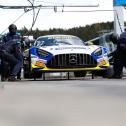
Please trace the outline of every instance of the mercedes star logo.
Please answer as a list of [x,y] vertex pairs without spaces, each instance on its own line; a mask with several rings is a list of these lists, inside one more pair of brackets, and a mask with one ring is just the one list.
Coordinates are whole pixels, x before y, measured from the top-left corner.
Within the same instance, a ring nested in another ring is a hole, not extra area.
[[69,63],[72,64],[76,64],[77,62],[77,55],[75,54],[71,54],[73,55],[70,55],[69,59]]

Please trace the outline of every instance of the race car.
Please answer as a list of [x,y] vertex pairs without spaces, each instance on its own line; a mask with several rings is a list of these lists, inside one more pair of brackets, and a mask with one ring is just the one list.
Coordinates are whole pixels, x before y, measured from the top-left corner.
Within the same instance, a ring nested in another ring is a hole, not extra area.
[[110,73],[110,65],[109,63],[107,50],[105,47],[91,44],[85,42],[78,37],[77,36],[69,35],[61,35],[57,34],[55,35],[47,35],[38,37],[35,41],[32,47],[24,51],[24,78],[38,78],[42,77],[42,74],[48,72],[74,72],[74,76],[77,77],[82,77],[86,76],[87,71],[89,71],[95,74],[98,74],[102,76],[111,76]]

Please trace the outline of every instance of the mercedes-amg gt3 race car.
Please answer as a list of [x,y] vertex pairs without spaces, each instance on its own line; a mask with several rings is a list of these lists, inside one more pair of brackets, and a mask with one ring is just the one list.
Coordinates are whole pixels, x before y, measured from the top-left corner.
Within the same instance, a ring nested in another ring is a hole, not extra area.
[[108,71],[110,66],[107,54],[107,49],[104,47],[100,46],[86,43],[79,38],[75,36],[69,35],[48,35],[44,36],[41,36],[37,38],[32,47],[24,51],[24,78],[38,78],[42,77],[42,73],[49,72],[74,72],[75,77],[79,77],[86,76],[87,71],[91,71],[92,73],[101,75],[102,76],[110,76]]

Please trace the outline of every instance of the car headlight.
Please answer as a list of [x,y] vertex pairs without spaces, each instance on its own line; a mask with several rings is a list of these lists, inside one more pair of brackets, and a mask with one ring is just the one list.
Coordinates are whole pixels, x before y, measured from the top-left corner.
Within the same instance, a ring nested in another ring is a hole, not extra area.
[[95,50],[94,53],[95,56],[99,56],[102,55],[102,48],[99,48]]
[[37,49],[36,51],[39,56],[46,57],[50,54],[49,53],[41,49]]

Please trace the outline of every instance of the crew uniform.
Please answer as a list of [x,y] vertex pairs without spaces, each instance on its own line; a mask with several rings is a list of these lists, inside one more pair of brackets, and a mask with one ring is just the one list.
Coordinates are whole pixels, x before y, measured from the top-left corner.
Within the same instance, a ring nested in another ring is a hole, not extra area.
[[123,67],[126,67],[126,57],[125,59],[126,55],[126,31],[122,33],[119,38],[117,42],[117,48],[115,52],[114,53],[114,65],[113,63],[114,74],[112,78],[118,78],[116,79],[122,78],[123,72]]
[[[12,23],[9,27],[9,33],[6,34],[3,38],[3,43],[2,41],[3,45],[1,47],[1,56],[0,54],[3,63],[4,61],[8,62],[11,66],[10,73],[10,80],[14,80],[17,78],[15,78],[20,72],[22,65],[23,57],[21,51],[20,35],[20,34],[15,31],[17,31],[17,27],[13,24]],[[2,68],[3,70],[4,73],[4,67]]]

